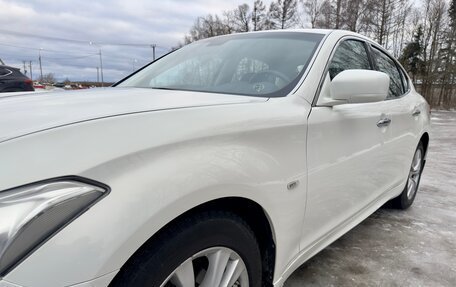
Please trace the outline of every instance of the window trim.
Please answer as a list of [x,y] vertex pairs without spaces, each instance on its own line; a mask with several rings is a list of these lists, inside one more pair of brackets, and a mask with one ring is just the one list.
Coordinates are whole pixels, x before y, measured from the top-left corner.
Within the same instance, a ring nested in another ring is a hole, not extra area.
[[[330,71],[332,60],[334,60],[334,58],[337,52],[338,47],[339,48],[345,43],[350,41],[354,41],[359,42],[364,46],[364,50],[366,54],[368,64],[371,70],[374,70],[373,61],[372,63],[371,58],[369,54],[368,46],[367,46],[365,41],[361,41],[352,39],[345,39],[347,40],[342,41],[339,43],[337,48],[334,52],[328,66],[328,71],[329,73]],[[331,74],[330,72],[330,74],[331,81],[332,81]]]
[[[387,50],[373,42],[369,42],[370,49],[376,49],[378,50],[392,60],[398,70],[399,74],[403,74],[405,77],[405,79],[401,76],[400,77],[402,85],[404,92],[398,97],[389,98],[385,99],[385,101],[396,100],[402,98],[411,93],[411,88],[410,79],[404,68],[400,64]],[[375,71],[379,71],[378,67],[375,60],[373,56],[372,56],[375,66]],[[372,55],[374,50],[370,50]],[[405,84],[404,79],[406,82]]]
[[0,77],[5,77],[10,75],[14,72],[10,69],[6,68],[3,69],[8,72],[4,73],[6,74],[0,74]]
[[411,89],[411,82],[406,71],[398,61],[396,61],[396,64],[402,73],[402,74],[404,77],[405,82],[406,86],[404,86],[405,93],[404,94],[409,92]]
[[375,62],[371,56],[370,50],[369,49],[369,45],[366,39],[353,35],[347,35],[342,37],[337,41],[337,42],[332,49],[330,56],[326,62],[324,71],[321,76],[320,79],[319,83],[311,104],[312,107],[316,107],[317,105],[318,100],[321,94],[321,92],[324,82],[326,78],[326,75],[329,71],[329,66],[334,56],[337,49],[344,41],[353,40],[361,42],[364,44],[366,52],[368,56],[369,63],[371,67],[371,70],[376,70]]

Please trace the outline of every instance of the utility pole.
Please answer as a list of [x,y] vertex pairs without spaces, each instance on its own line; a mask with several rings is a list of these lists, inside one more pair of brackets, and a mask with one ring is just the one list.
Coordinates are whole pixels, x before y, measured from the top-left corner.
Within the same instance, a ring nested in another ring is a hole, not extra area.
[[32,61],[29,61],[29,66],[30,74],[30,78],[33,82],[32,64]]
[[42,63],[41,56],[41,52],[42,48],[40,48],[39,51],[39,58],[40,74],[40,81],[44,80],[43,79]]
[[27,62],[23,60],[23,63],[24,75],[27,75],[26,63]]
[[97,83],[101,82],[99,80],[99,67],[96,67],[97,73]]
[[99,49],[100,64],[101,76],[101,87],[104,87],[103,71],[102,53],[101,46]]
[[98,45],[92,41],[88,43],[91,45],[96,46],[99,48],[99,54],[98,52],[99,56],[100,64],[101,83],[101,87],[104,87],[103,69],[102,54],[102,49],[100,45]]
[[156,45],[157,44],[152,44],[151,46],[153,50],[153,61],[155,61],[156,57],[155,51]]

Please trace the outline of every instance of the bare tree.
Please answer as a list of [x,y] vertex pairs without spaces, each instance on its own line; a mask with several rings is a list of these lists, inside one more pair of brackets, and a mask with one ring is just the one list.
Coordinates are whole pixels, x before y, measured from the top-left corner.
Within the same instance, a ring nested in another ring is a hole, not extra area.
[[53,73],[49,73],[44,75],[42,75],[44,76],[39,78],[39,82],[48,84],[52,84],[56,82],[56,81],[55,77]]
[[316,28],[324,28],[328,29],[333,28],[333,17],[332,6],[330,0],[323,0],[320,10],[320,15],[316,20]]
[[[254,0],[252,9],[246,4],[239,5],[236,9],[223,12],[217,15],[209,15],[197,18],[184,40],[185,44],[204,38],[236,32],[254,31],[272,29],[282,29],[309,25],[313,28],[346,29],[360,33],[374,39],[399,58],[411,75],[419,90],[432,105],[445,107],[456,106],[456,33],[456,0],[298,0],[273,0],[267,12],[263,0]],[[299,19],[303,13],[307,16],[300,19],[308,19],[309,23],[303,24]],[[447,2],[452,2],[448,9]]]
[[271,2],[269,10],[269,15],[270,21],[274,24],[274,28],[284,29],[292,27],[296,24],[298,19],[297,8],[297,0],[279,0]]
[[437,68],[439,45],[439,41],[442,37],[442,29],[446,8],[446,2],[443,0],[426,0],[425,3],[426,10],[423,22],[424,32],[423,54],[424,64],[423,77],[421,89],[421,93],[425,96],[428,101],[432,103],[433,85],[438,74]]
[[259,0],[255,0],[254,3],[253,10],[251,16],[253,28],[253,31],[263,30],[265,26],[265,21],[267,20],[266,16],[266,7],[263,2],[264,1]]
[[441,74],[442,74],[442,86],[439,94],[438,101],[438,105],[447,108],[456,107],[456,95],[455,91],[456,79],[456,0],[452,0],[449,7],[448,12],[448,23],[447,28],[445,31],[445,37],[444,44],[441,50],[441,65],[444,69]]
[[335,25],[334,27],[335,29],[339,29],[341,25],[341,14],[342,0],[335,0]]
[[349,1],[345,1],[342,12],[342,16],[344,23],[343,28],[349,30],[356,32],[358,32],[359,27],[358,26],[360,21],[362,17],[366,13],[366,9],[365,0],[353,0]]
[[391,51],[392,51],[394,56],[398,58],[405,45],[405,40],[408,36],[413,34],[413,31],[407,31],[408,24],[412,9],[412,4],[407,0],[403,0],[400,4],[398,8],[396,9],[396,13],[393,17],[393,21],[395,24],[391,33],[392,41]]
[[309,17],[312,29],[317,27],[317,21],[320,16],[322,8],[322,6],[324,2],[323,0],[301,0],[304,10],[307,14]]
[[[250,31],[250,22],[252,18],[251,15],[249,6],[247,4],[244,4],[240,5],[234,10],[230,13],[227,14],[232,16],[231,17],[231,22],[233,26],[233,30],[237,32],[246,32]],[[230,18],[230,16],[227,17]]]
[[212,15],[210,14],[204,17],[198,17],[195,22],[190,31],[184,38],[185,45],[186,44],[202,39],[220,35],[229,34],[233,32],[233,28],[229,24],[226,18],[222,19],[217,15]]

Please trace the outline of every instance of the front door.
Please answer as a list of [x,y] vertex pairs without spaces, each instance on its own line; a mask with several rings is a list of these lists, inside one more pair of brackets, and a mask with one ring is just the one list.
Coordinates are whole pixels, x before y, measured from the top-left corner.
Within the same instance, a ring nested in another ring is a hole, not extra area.
[[[385,162],[385,141],[389,136],[389,125],[378,125],[379,120],[387,118],[387,111],[385,102],[375,102],[377,103],[345,104],[329,107],[317,106],[312,108],[308,121],[307,163],[308,169],[308,195],[302,241],[302,247],[310,246],[315,241],[322,237],[381,195],[387,188],[389,179],[388,172],[384,170]],[[372,64],[369,59],[365,42],[358,40],[351,39],[344,41],[338,46],[330,63],[327,77],[321,93],[329,92],[328,83],[336,74],[347,69],[373,69]]]

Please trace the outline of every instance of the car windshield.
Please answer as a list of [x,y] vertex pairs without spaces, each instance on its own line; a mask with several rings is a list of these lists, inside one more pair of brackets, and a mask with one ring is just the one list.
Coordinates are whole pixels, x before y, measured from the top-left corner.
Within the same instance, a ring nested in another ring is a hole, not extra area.
[[274,97],[286,96],[296,85],[307,68],[308,64],[324,35],[315,33],[292,32],[270,33],[261,32],[217,37],[203,40],[193,43],[163,57],[115,85],[119,87],[131,87],[180,90],[219,93],[253,96]]

